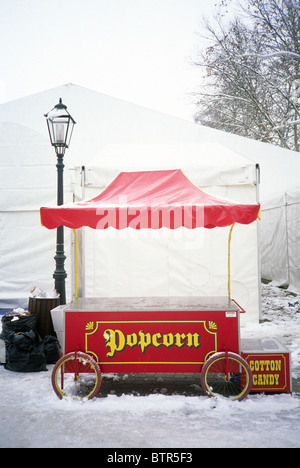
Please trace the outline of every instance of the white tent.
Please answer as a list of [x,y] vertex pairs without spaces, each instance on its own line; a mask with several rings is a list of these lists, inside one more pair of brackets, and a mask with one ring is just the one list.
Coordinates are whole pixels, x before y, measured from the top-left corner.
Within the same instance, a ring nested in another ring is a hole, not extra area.
[[[262,220],[260,228],[261,274],[263,279],[270,281],[275,285],[287,287],[291,292],[300,293],[300,236],[299,232],[300,208],[300,183],[299,179],[300,167],[300,153],[268,145],[264,148],[271,147],[272,151],[255,152],[250,158],[259,164],[261,177],[260,192],[260,200],[262,208]],[[248,144],[251,148],[252,141]]]
[[[35,285],[50,292],[53,287],[52,275],[54,270],[55,232],[40,227],[39,206],[53,204],[56,200],[56,159],[54,150],[50,146],[44,115],[62,98],[76,122],[71,145],[65,156],[65,201],[72,201],[74,197],[88,197],[100,191],[122,170],[144,170],[158,168],[180,168],[197,185],[215,195],[247,202],[257,201],[257,194],[255,163],[265,155],[285,157],[290,152],[269,145],[211,129],[129,103],[77,86],[69,84],[28,97],[0,105],[0,157],[1,173],[0,220],[1,224],[0,283],[0,307],[25,306],[30,288]],[[115,232],[107,232],[105,239],[98,239],[99,233],[85,229],[85,248],[83,258],[85,265],[84,281],[87,295],[152,295],[199,294],[212,288],[218,294],[227,288],[226,269],[227,258],[220,260],[227,250],[227,233],[221,238],[216,230],[210,240],[204,239],[202,233],[193,233],[193,238],[184,238],[180,231],[173,237],[161,230],[161,239],[149,239],[149,232],[136,239],[132,233],[117,239]],[[248,320],[257,320],[259,308],[259,264],[257,258],[257,222],[251,226],[239,226],[234,230],[232,242],[232,294],[248,310]],[[73,281],[71,263],[73,251],[66,231],[66,245],[68,281],[68,299],[71,300]],[[208,260],[204,257],[210,249],[200,247],[204,240],[206,245],[216,242]],[[270,186],[262,174],[262,191],[268,192]],[[130,271],[123,268],[129,258],[131,266]],[[292,170],[293,185],[297,184],[296,175]],[[147,256],[143,247],[147,242]],[[84,174],[85,182],[81,187]]]
[[300,189],[296,189],[291,191],[287,191],[277,196],[265,201],[262,205],[263,209],[263,222],[261,232],[261,237],[262,257],[261,261],[263,278],[272,282],[274,285],[286,287],[293,292],[299,294],[300,290]]

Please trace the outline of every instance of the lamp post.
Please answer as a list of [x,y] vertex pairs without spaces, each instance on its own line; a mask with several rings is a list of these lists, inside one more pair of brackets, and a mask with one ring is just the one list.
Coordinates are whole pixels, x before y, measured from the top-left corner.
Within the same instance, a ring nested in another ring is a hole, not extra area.
[[[67,110],[67,106],[62,103],[62,99],[60,98],[59,103],[50,111],[45,115],[47,123],[51,144],[55,149],[57,157],[57,205],[63,205],[63,173],[64,167],[63,158],[66,150],[69,146],[75,122]],[[67,274],[64,267],[64,263],[66,258],[64,252],[64,229],[62,225],[57,228],[56,249],[56,254],[54,258],[56,263],[56,267],[53,276],[55,283],[55,288],[60,295],[60,303],[65,305],[66,301],[65,286],[65,281]]]

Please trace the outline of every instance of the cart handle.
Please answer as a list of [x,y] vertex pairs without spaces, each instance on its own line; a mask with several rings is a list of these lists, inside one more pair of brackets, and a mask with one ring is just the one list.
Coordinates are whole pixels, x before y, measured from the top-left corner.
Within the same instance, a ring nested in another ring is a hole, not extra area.
[[236,300],[232,299],[231,299],[237,306],[240,310],[238,311],[241,313],[246,313],[246,311],[238,304]]

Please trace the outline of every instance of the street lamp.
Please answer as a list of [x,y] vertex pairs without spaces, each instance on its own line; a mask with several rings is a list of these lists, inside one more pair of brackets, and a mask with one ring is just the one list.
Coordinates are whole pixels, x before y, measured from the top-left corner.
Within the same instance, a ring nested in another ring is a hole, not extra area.
[[[67,106],[62,103],[62,99],[60,98],[59,103],[50,111],[45,115],[47,123],[51,144],[55,149],[57,157],[57,205],[63,205],[63,170],[64,168],[63,159],[65,151],[69,146],[75,122],[67,110]],[[66,304],[65,281],[67,274],[64,267],[64,263],[66,258],[64,254],[64,230],[62,225],[57,228],[56,253],[54,258],[56,263],[56,268],[53,275],[55,282],[55,288],[60,295],[60,304]]]

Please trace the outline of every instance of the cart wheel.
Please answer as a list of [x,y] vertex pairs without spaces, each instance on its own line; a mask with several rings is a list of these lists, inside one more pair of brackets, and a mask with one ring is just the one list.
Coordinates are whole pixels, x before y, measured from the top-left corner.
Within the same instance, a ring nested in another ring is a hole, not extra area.
[[101,384],[101,372],[99,367],[93,358],[86,354],[78,351],[69,353],[59,359],[53,369],[52,376],[52,385],[55,392],[60,399],[64,397],[70,396],[74,399],[80,400],[93,398],[99,391]]
[[246,397],[251,390],[253,381],[252,373],[248,364],[242,357],[237,354],[229,352],[221,352],[215,354],[208,359],[204,365],[201,374],[201,380],[202,388],[209,397],[219,394],[231,400],[238,400],[240,401]]

